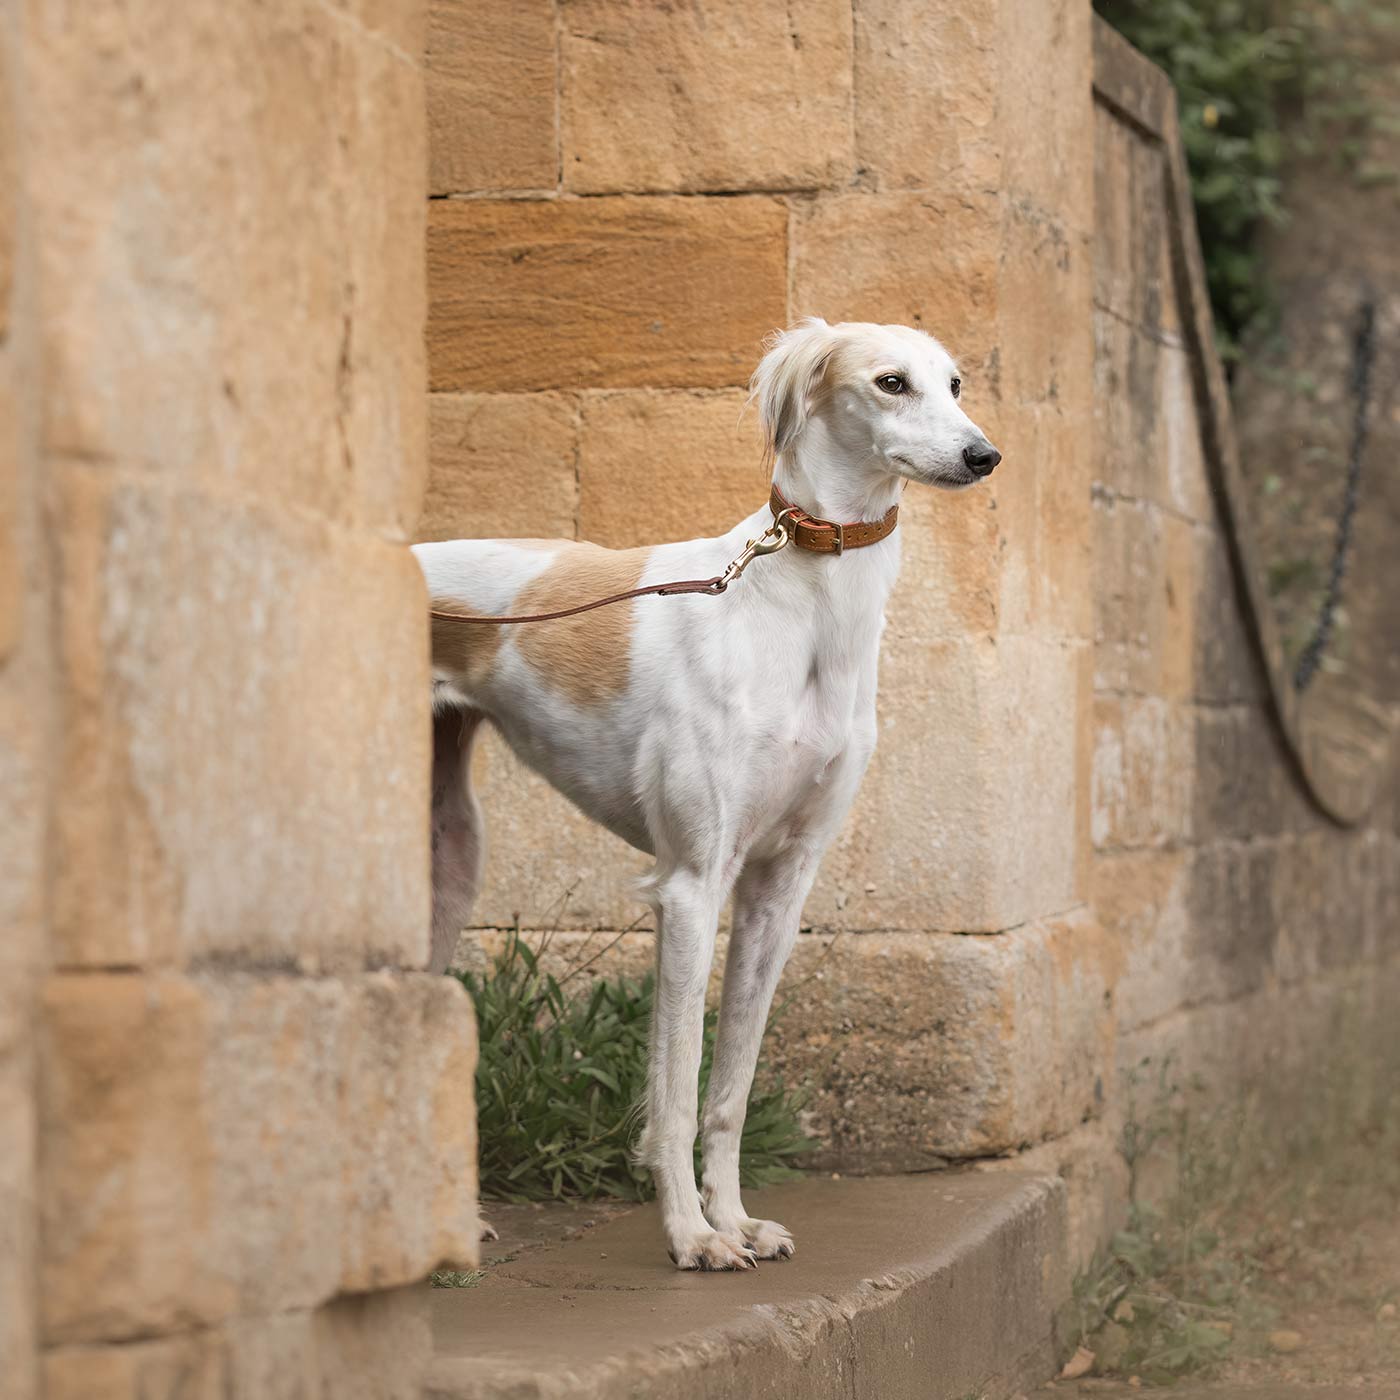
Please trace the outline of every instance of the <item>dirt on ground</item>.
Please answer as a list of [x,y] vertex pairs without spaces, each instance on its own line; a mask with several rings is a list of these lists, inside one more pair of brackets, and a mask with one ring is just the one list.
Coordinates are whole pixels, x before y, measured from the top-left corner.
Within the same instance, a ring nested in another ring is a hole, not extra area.
[[[1188,1378],[1164,1390],[1181,1399],[1222,1400],[1236,1396],[1264,1400],[1330,1400],[1334,1397],[1364,1396],[1400,1400],[1400,1213],[1391,1208],[1359,1223],[1330,1221],[1325,1202],[1314,1202],[1303,1217],[1260,1219],[1252,1242],[1257,1272],[1236,1321],[1227,1325],[1232,1335],[1228,1357],[1215,1372],[1203,1378]],[[1066,1400],[1076,1396],[1127,1397],[1152,1389],[1136,1377],[1106,1377],[1090,1374],[1074,1379],[1059,1379],[1035,1392],[1035,1400]]]

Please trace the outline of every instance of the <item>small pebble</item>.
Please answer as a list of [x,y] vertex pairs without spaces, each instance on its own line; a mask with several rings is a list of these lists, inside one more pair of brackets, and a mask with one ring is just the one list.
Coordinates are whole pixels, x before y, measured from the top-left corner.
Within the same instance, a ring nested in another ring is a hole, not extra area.
[[1302,1335],[1296,1331],[1281,1329],[1270,1333],[1268,1338],[1271,1349],[1275,1352],[1281,1354],[1291,1354],[1300,1350],[1305,1342]]
[[1397,1305],[1393,1302],[1386,1302],[1380,1306],[1377,1312],[1377,1319],[1383,1321],[1393,1321],[1397,1316]]
[[1065,1364],[1060,1374],[1060,1378],[1072,1380],[1085,1376],[1093,1367],[1096,1353],[1081,1345]]

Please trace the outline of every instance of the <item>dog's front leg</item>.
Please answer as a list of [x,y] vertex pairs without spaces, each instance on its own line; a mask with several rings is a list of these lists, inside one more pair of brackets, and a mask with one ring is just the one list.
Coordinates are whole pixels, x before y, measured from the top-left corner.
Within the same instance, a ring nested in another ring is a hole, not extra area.
[[705,1106],[703,1146],[703,1209],[709,1223],[731,1241],[747,1243],[761,1259],[791,1257],[795,1248],[790,1232],[778,1223],[750,1217],[741,1201],[739,1174],[740,1143],[750,1089],[772,997],[798,931],[801,909],[816,874],[817,854],[797,850],[769,859],[752,858],[742,871],[735,889],[733,926],[726,965],[715,1057]]
[[697,1128],[698,1079],[702,1050],[705,991],[714,949],[720,898],[714,881],[687,869],[658,877],[654,905],[657,918],[657,968],[648,1083],[647,1121],[637,1154],[652,1170],[670,1255],[678,1268],[720,1270],[752,1267],[754,1260],[741,1239],[732,1241],[710,1227],[701,1210],[694,1175],[694,1146]]

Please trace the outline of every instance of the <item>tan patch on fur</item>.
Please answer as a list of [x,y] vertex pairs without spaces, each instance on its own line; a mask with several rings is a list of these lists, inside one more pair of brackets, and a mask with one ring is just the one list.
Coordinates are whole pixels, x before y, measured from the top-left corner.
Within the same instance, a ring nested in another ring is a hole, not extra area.
[[[478,624],[431,618],[431,647],[433,668],[449,673],[458,687],[468,693],[477,687],[489,672],[504,639],[505,628],[494,625]],[[461,598],[433,597],[431,608],[449,612],[471,614],[480,611]]]
[[[520,625],[515,631],[521,654],[546,682],[582,704],[598,704],[623,690],[627,684],[635,599],[553,622]],[[650,548],[612,550],[585,543],[567,543],[547,569],[522,590],[513,610],[523,613],[549,612],[636,588],[650,553]]]

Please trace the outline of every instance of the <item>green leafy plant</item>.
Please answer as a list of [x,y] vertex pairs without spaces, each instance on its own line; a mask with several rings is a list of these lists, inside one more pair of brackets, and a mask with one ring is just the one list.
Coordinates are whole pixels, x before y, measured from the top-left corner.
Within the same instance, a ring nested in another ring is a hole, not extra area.
[[[653,978],[590,980],[579,966],[559,979],[541,968],[538,954],[514,932],[486,974],[458,973],[474,1003],[480,1048],[477,1084],[481,1195],[487,1198],[528,1201],[565,1197],[643,1199],[652,1195],[649,1173],[633,1160],[630,1152],[645,1089],[648,1032],[653,1000]],[[780,1089],[754,1090],[741,1143],[741,1180],[754,1187],[797,1175],[795,1163],[816,1144],[800,1128],[802,1097]],[[700,1087],[703,1098],[711,1067],[715,1012],[707,1012]]]
[[1362,167],[1366,129],[1376,118],[1359,77],[1358,33],[1394,22],[1382,0],[1334,0],[1327,6],[1304,0],[1095,0],[1095,10],[1168,73],[1177,89],[1182,136],[1190,172],[1208,282],[1222,355],[1234,359],[1244,331],[1275,309],[1268,268],[1255,252],[1260,227],[1286,217],[1285,175],[1289,162],[1324,147],[1351,163],[1362,182],[1384,181],[1390,174]]

